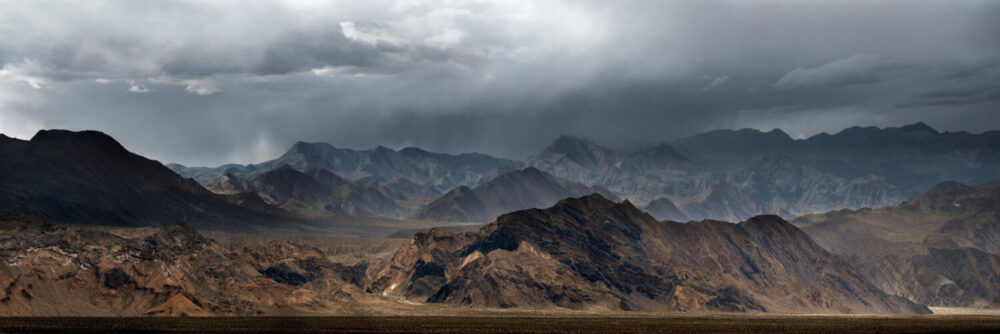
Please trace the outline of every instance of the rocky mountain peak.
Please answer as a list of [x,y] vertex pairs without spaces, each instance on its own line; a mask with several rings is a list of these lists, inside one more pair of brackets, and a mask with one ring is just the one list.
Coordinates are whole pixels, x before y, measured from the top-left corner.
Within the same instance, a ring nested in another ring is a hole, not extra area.
[[592,151],[597,145],[590,141],[583,138],[565,135],[562,135],[545,148],[543,152],[554,154],[562,154],[574,160],[578,159],[593,160]]
[[385,146],[381,145],[377,145],[373,150],[373,154],[378,155],[385,155],[399,153],[394,150]]
[[[626,201],[616,203],[595,194],[565,199],[546,209],[529,209],[506,214],[477,232],[458,234],[436,231],[418,234],[410,244],[403,246],[368,288],[372,292],[428,302],[493,307],[555,307],[594,310],[755,311],[793,312],[883,313],[929,313],[927,309],[900,298],[887,295],[867,282],[844,262],[825,251],[797,229],[775,216],[759,216],[740,224],[710,221],[690,223],[658,222]],[[814,296],[796,300],[795,307],[787,303],[788,294]]]
[[940,134],[937,130],[931,127],[923,122],[919,122],[911,124],[900,127],[900,130],[907,133],[917,133],[936,134]]
[[787,133],[782,130],[778,128],[775,128],[770,131],[766,133],[773,137],[778,138],[784,140],[792,140],[792,139]]
[[433,153],[417,147],[405,147],[397,152],[403,155],[410,157],[422,157],[436,155],[438,154]]
[[53,130],[40,130],[29,142],[38,150],[44,149],[45,151],[58,150],[63,154],[91,154],[96,153],[120,155],[129,153],[121,144],[111,137],[101,132],[89,130],[85,131]]
[[925,193],[923,195],[932,197],[946,195],[966,191],[973,187],[954,181],[945,181],[935,186],[929,190]]

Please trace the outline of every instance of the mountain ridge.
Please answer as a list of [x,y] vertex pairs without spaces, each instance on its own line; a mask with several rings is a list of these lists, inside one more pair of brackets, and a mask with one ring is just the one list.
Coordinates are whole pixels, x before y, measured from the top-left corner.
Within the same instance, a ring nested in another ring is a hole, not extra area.
[[[825,251],[798,229],[776,216],[760,216],[738,224],[713,221],[685,223],[659,222],[627,201],[615,203],[596,195],[564,199],[547,209],[529,209],[506,214],[478,231],[456,234],[435,230],[417,234],[410,243],[404,244],[385,267],[373,269],[376,274],[367,289],[377,294],[437,303],[506,308],[519,307],[534,308],[557,307],[586,310],[728,311],[741,312],[929,313],[927,309],[898,297],[889,296],[866,281],[841,259]],[[797,296],[814,296],[812,301]]]

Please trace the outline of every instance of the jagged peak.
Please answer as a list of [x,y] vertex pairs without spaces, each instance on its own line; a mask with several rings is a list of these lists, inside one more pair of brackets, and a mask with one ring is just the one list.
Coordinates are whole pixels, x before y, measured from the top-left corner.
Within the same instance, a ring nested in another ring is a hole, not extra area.
[[788,134],[781,129],[779,128],[775,128],[770,131],[766,133],[769,134],[769,135],[783,139],[792,140],[793,140]]
[[[591,210],[601,208],[606,208],[624,204],[625,203],[616,203],[610,200],[598,193],[594,193],[579,197],[572,197],[563,199],[557,202],[552,208],[572,208],[589,209]],[[630,201],[627,206],[631,206]]]
[[834,136],[856,135],[863,134],[867,134],[876,133],[881,131],[878,127],[872,126],[863,127],[859,126],[851,126],[853,127],[846,128],[835,134]]
[[396,151],[380,144],[373,148],[373,152],[382,152],[387,153],[389,152],[396,153]]
[[312,143],[302,141],[298,141],[289,148],[284,155],[299,154],[308,155],[315,154],[322,151],[333,150],[338,149],[335,147],[327,143],[320,142]]
[[959,182],[950,180],[938,184],[933,187],[924,194],[930,195],[950,193],[957,191],[962,191],[967,190],[972,188],[972,187]]
[[906,125],[899,128],[901,131],[909,133],[921,133],[938,134],[939,132],[935,129],[923,122],[919,122],[907,125]]
[[[627,208],[637,209],[637,208],[630,200],[626,199],[624,199],[620,204],[626,207]],[[600,196],[603,198],[599,193],[593,193]]]

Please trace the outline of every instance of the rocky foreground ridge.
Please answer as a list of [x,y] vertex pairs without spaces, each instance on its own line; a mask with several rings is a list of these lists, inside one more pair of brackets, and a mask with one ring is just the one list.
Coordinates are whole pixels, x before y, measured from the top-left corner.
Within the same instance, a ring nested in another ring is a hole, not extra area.
[[929,313],[928,309],[903,298],[887,295],[866,280],[842,259],[824,250],[801,231],[777,216],[759,216],[738,224],[715,221],[704,221],[685,224],[667,221],[659,222],[627,202],[615,203],[595,194],[561,201],[551,208],[525,210],[504,215],[479,231],[457,234],[436,230],[417,234],[410,243],[398,251],[390,263],[376,272],[368,271],[374,281],[366,288],[369,292],[427,302],[503,308],[520,307],[541,308],[552,307],[591,310],[786,312],[795,313]]
[[820,313],[929,313],[926,307],[881,292],[842,260],[822,249],[801,231],[776,216],[759,216],[739,224],[711,221],[689,223],[659,222],[626,202],[616,203],[597,195],[563,200],[551,208],[524,210],[501,216],[497,221],[476,232],[454,234],[438,230],[420,233],[389,256],[346,261],[341,254],[295,242],[279,241],[227,248],[182,224],[153,228],[109,229],[51,224],[29,215],[2,214],[0,220],[0,314],[22,316],[277,315],[393,313],[398,311],[416,313],[442,309],[473,310],[502,308],[599,311],[700,311]]
[[335,313],[348,312],[354,296],[364,296],[357,287],[362,283],[366,264],[348,266],[331,262],[316,248],[284,242],[274,242],[251,248],[228,250],[183,224],[168,225],[143,235],[124,237],[107,232],[51,224],[33,216],[0,214],[0,314],[7,316],[162,316],[237,315]]

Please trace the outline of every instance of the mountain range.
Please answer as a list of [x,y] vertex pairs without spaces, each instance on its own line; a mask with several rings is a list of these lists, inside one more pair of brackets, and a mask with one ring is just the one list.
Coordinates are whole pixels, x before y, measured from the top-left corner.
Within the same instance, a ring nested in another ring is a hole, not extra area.
[[523,310],[788,312],[793,313],[929,313],[928,308],[882,292],[841,259],[823,250],[800,230],[776,216],[760,216],[738,224],[713,221],[682,223],[658,222],[627,202],[614,203],[597,194],[564,200],[547,209],[531,209],[507,214],[477,231],[455,234],[436,229],[416,234],[412,240],[392,242],[399,248],[387,254],[381,250],[389,244],[379,240],[322,239],[271,235],[272,241],[254,243],[252,238],[215,232],[232,246],[226,247],[183,224],[171,224],[156,228],[101,228],[52,224],[34,216],[0,212],[0,314],[27,316],[152,316],[376,314],[420,313],[453,314],[458,308],[435,305],[456,305],[473,309],[518,308]]
[[276,159],[252,165],[241,165],[229,164],[213,168],[201,167],[187,167],[177,164],[167,165],[180,175],[206,183],[220,175],[229,174],[243,178],[259,173],[283,167],[287,165],[301,171],[317,168],[325,169],[340,176],[353,180],[375,181],[380,183],[397,179],[404,179],[435,188],[439,192],[446,192],[460,185],[471,186],[478,185],[518,166],[516,162],[476,153],[453,155],[429,152],[418,148],[410,147],[397,151],[381,146],[368,150],[358,150],[335,147],[326,143],[313,143],[297,142],[285,153]]
[[435,230],[418,234],[395,254],[391,262],[379,269],[366,290],[378,294],[434,303],[507,308],[563,308],[589,310],[700,311],[822,313],[928,313],[927,309],[903,298],[888,295],[867,281],[846,262],[824,250],[801,231],[777,216],[758,216],[738,224],[715,221],[683,223],[659,222],[627,201],[616,203],[596,194],[583,197],[566,199],[547,209],[530,209],[506,214],[478,231],[456,234]]
[[974,187],[955,182],[945,182],[894,207],[878,209],[842,210],[796,218],[792,223],[800,227],[823,247],[844,258],[880,288],[889,293],[906,297],[915,302],[932,305],[976,307],[1000,307],[1000,182],[993,182]]
[[[604,148],[583,139],[564,137],[545,151],[544,166],[505,169],[518,165],[504,159],[495,176],[471,186],[460,185],[438,197],[438,187],[397,175],[391,178],[373,174],[352,180],[323,167],[282,165],[245,174],[221,173],[202,184],[127,150],[110,136],[92,131],[45,130],[26,141],[0,136],[0,288],[0,313],[27,315],[170,315],[341,314],[386,306],[394,309],[452,307],[611,311],[711,311],[821,313],[928,313],[926,305],[994,307],[1000,304],[1000,182],[970,186],[950,180],[894,205],[890,201],[912,191],[896,176],[832,174],[847,163],[821,166],[804,155],[758,155],[745,153],[782,141],[780,132],[731,131],[720,136],[767,135],[763,144],[742,143],[726,168],[691,154],[687,146],[656,145],[624,151]],[[351,241],[357,244],[379,244],[378,255],[346,252],[342,245],[319,249],[307,243],[285,242],[223,246],[198,231],[235,240],[224,233],[251,231],[275,240],[307,240],[289,233],[333,233],[371,237],[400,236],[395,252],[385,251],[385,240]],[[688,197],[666,194],[653,198],[640,208],[599,184],[604,176],[635,183],[691,178],[673,185]],[[476,180],[469,172],[460,176],[441,168],[447,159],[433,154],[438,164],[428,168],[442,180]],[[881,129],[890,136],[950,136],[918,127]],[[762,211],[794,216],[809,206],[834,211],[801,216],[790,223],[777,215],[756,215]],[[967,171],[991,164],[993,157],[965,154]],[[951,162],[920,167],[930,175],[953,175]],[[585,172],[592,182],[579,182],[548,172],[545,167],[570,176]],[[897,160],[912,163],[935,156],[927,150]],[[392,170],[407,163],[380,165],[370,160],[364,170]],[[701,218],[709,215],[747,218],[736,223]],[[371,216],[413,216],[419,220],[398,220]],[[450,161],[450,165],[472,169],[470,163]],[[838,209],[854,206],[880,206],[884,208]]]
[[[315,168],[325,169],[348,180],[367,183],[402,182],[435,190],[421,192],[420,196],[398,196],[393,199],[414,214],[437,219],[457,219],[450,213],[432,213],[426,206],[435,192],[455,197],[510,171],[533,167],[559,178],[589,186],[601,187],[618,197],[646,206],[658,199],[668,199],[680,212],[674,218],[740,221],[759,214],[776,214],[787,218],[839,209],[875,208],[892,206],[943,181],[952,180],[972,184],[980,184],[1000,177],[1000,131],[972,134],[964,132],[939,132],[921,122],[897,128],[852,127],[835,134],[820,134],[804,139],[794,139],[778,129],[766,132],[750,129],[713,131],[665,143],[634,145],[627,149],[608,148],[579,137],[561,136],[539,152],[521,161],[501,159],[475,153],[455,155],[433,153],[411,147],[396,151],[381,146],[368,150],[344,149],[321,143],[297,143],[278,159],[252,165],[228,165],[212,168],[169,165],[175,172],[207,184],[220,175],[229,174],[242,179],[287,165],[302,172]],[[408,198],[426,199],[403,203]],[[398,210],[388,216],[399,217]]]

